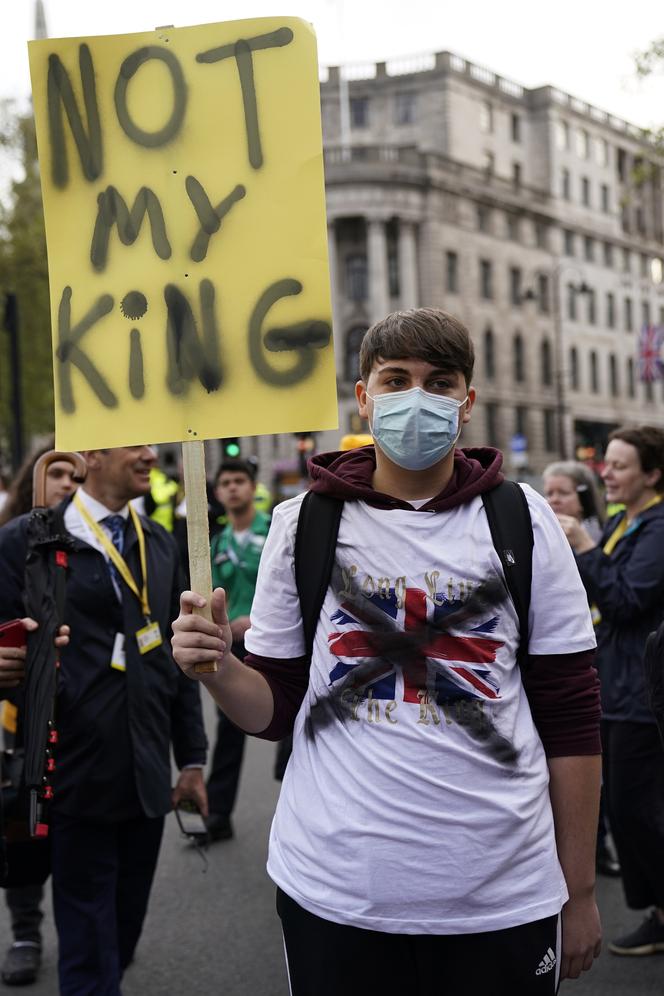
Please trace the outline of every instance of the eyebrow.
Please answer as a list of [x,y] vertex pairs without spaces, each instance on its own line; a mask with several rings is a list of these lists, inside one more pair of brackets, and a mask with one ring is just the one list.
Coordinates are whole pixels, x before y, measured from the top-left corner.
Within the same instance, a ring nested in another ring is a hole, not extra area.
[[[384,373],[396,373],[400,374],[411,375],[412,371],[406,368],[395,366],[386,366],[379,369],[377,372],[380,375]],[[442,376],[450,377],[454,375],[454,372],[448,369],[440,368],[434,368],[427,377],[444,375]]]

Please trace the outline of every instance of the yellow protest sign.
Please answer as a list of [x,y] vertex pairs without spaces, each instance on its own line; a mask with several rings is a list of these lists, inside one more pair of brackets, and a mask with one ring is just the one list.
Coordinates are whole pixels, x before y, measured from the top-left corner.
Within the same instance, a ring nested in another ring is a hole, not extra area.
[[49,258],[58,449],[75,449],[331,428],[337,425],[316,46],[312,26],[296,18],[263,18],[136,34],[30,42],[30,57]]

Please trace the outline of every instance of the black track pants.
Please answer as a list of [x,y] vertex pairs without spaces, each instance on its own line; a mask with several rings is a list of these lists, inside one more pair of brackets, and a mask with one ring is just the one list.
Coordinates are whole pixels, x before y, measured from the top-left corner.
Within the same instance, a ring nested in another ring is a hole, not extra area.
[[557,992],[560,956],[559,916],[554,916],[510,929],[466,935],[420,935],[390,934],[337,924],[309,913],[278,889],[277,906],[283,929],[291,996],[366,996],[373,993],[388,996],[467,996],[472,993],[484,993],[488,996],[553,996]]

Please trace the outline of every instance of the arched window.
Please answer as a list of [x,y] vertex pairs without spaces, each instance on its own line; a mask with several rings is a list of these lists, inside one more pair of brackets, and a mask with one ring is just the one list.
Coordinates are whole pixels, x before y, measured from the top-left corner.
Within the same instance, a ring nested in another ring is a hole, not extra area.
[[485,376],[487,380],[492,380],[495,376],[495,341],[492,329],[489,326],[484,333],[484,366]]
[[368,296],[368,277],[367,256],[363,253],[355,253],[347,256],[345,266],[346,290],[348,299],[355,301],[365,301]]
[[541,344],[541,354],[540,358],[541,362],[541,381],[543,386],[551,386],[553,379],[551,347],[548,339],[544,339]]
[[525,363],[523,338],[519,332],[514,336],[513,343],[513,362],[514,378],[516,382],[525,382]]
[[354,383],[360,378],[359,365],[359,350],[367,328],[366,326],[355,326],[350,329],[346,335],[344,372],[345,380]]
[[571,347],[569,353],[569,368],[570,386],[572,390],[579,390],[579,371],[578,352],[576,347]]

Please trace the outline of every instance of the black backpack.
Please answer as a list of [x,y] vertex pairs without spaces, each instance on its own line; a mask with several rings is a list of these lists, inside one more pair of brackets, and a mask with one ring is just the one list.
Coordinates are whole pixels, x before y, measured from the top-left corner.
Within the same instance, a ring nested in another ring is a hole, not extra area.
[[[309,491],[304,497],[298,518],[294,555],[296,584],[300,602],[307,657],[311,658],[315,633],[334,564],[337,538],[344,500]],[[493,489],[481,494],[494,546],[502,563],[507,588],[515,607],[519,623],[520,642],[517,660],[523,669],[527,664],[528,646],[528,626],[532,573],[533,534],[530,513],[524,491],[514,482],[505,480]]]

